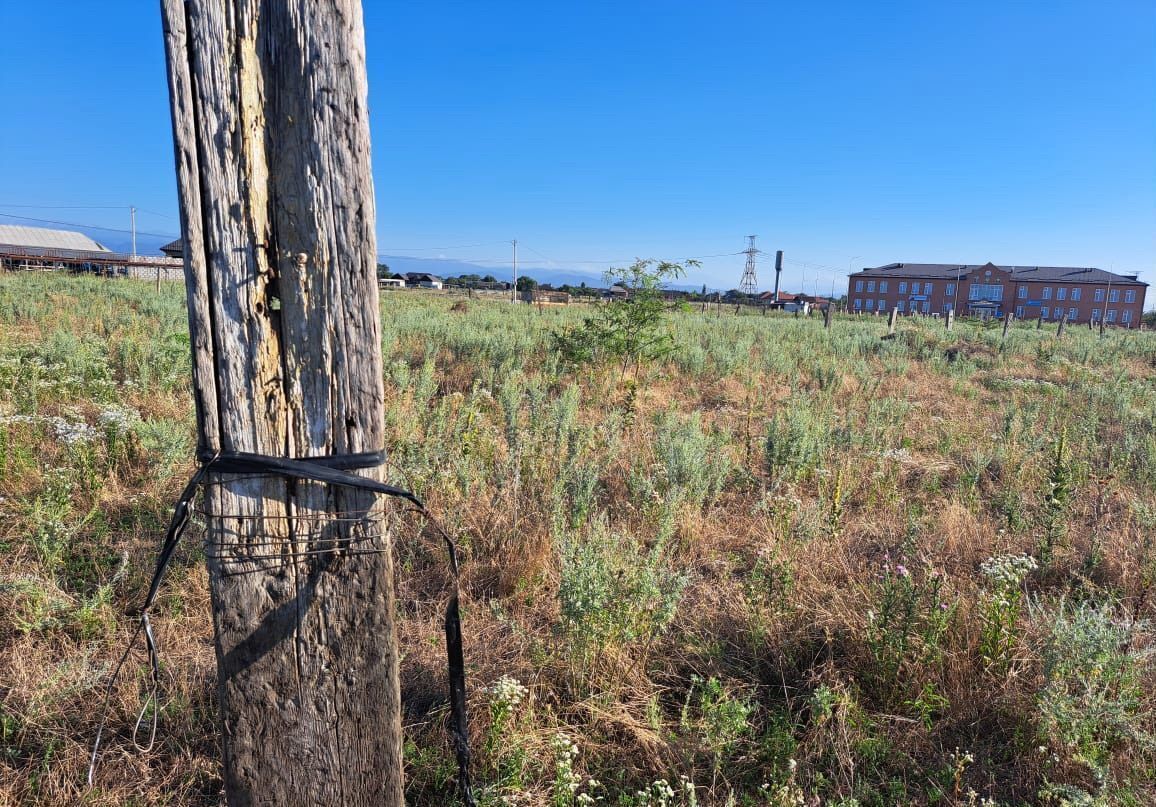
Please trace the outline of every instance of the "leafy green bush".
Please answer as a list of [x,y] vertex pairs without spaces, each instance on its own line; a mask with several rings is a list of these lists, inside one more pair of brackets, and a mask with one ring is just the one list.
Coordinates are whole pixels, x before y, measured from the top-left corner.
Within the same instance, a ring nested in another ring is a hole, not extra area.
[[672,570],[665,555],[663,540],[649,550],[635,537],[611,531],[604,518],[592,520],[586,535],[566,535],[561,542],[561,579],[559,590],[562,625],[572,644],[583,654],[593,653],[607,646],[655,637],[664,630],[673,618],[688,577]]
[[1113,753],[1127,741],[1150,746],[1153,740],[1145,707],[1147,696],[1143,680],[1154,651],[1135,643],[1136,636],[1146,627],[1118,614],[1115,602],[1085,602],[1074,605],[1062,599],[1053,607],[1037,606],[1033,617],[1045,630],[1042,652],[1044,684],[1037,698],[1041,739],[1075,762],[1088,767],[1101,791],[1110,783]]
[[623,287],[627,295],[597,306],[593,315],[585,318],[580,326],[554,333],[555,348],[571,364],[582,365],[605,360],[619,360],[624,374],[632,365],[637,368],[642,361],[652,361],[667,355],[674,349],[674,338],[662,327],[669,307],[663,298],[662,289],[665,281],[685,276],[686,267],[698,265],[693,260],[682,264],[640,259],[626,269],[612,269],[605,274],[607,285]]
[[777,411],[767,426],[765,442],[765,460],[768,474],[774,479],[796,480],[807,477],[820,467],[828,447],[831,431],[830,423],[815,408],[811,402],[792,399]]

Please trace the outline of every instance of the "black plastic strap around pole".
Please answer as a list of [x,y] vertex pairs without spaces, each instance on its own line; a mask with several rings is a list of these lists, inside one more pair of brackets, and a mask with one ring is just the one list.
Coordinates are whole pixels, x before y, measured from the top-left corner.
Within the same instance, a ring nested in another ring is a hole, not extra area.
[[[141,610],[139,624],[115,669],[106,691],[87,776],[88,785],[92,786],[111,693],[137,637],[144,634],[150,667],[150,691],[134,726],[133,743],[142,752],[150,751],[155,742],[159,709],[158,697],[160,681],[159,655],[148,614],[156,598],[167,567],[188,523],[191,505],[197,491],[209,472],[241,475],[270,474],[331,484],[383,494],[408,501],[434,526],[444,540],[455,588],[445,612],[446,646],[451,708],[451,732],[459,769],[459,786],[463,805],[476,807],[471,785],[464,659],[460,614],[456,548],[450,535],[427,509],[422,501],[409,491],[353,474],[348,471],[377,467],[385,462],[385,451],[376,451],[333,456],[289,459],[250,452],[199,452],[200,465],[185,487],[175,506],[158,558],[147,596]],[[137,740],[137,735],[151,702],[152,712],[148,743],[142,745]]]

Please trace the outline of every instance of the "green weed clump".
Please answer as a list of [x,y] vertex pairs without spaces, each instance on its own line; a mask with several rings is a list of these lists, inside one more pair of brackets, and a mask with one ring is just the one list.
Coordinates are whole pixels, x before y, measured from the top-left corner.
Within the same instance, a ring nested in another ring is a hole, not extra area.
[[[1054,752],[1052,761],[1056,768],[1068,763],[1085,768],[1091,776],[1090,786],[1082,798],[1091,801],[1121,787],[1119,782],[1131,779],[1128,758],[1119,756],[1131,747],[1150,747],[1155,739],[1147,710],[1151,707],[1151,693],[1145,689],[1145,679],[1156,649],[1143,643],[1143,627],[1120,613],[1116,602],[1074,604],[1062,599],[1052,606],[1037,605],[1035,617],[1044,629],[1042,654],[1044,683],[1037,696],[1042,753]],[[1073,798],[1080,789],[1069,782],[1057,789],[1053,782],[1044,789]],[[1146,776],[1147,766],[1142,764],[1136,774]]]

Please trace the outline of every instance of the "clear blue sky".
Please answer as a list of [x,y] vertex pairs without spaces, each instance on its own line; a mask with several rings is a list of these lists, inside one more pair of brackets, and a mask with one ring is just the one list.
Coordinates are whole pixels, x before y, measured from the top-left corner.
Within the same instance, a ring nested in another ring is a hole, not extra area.
[[[412,3],[371,1],[366,13],[380,251],[492,259],[506,257],[505,239],[518,238],[527,261],[617,261],[637,255],[670,258],[740,251],[751,232],[764,250],[786,250],[789,288],[844,287],[847,267],[906,261],[1089,265],[1135,272],[1156,283],[1156,4],[1152,0],[1067,2],[704,3],[700,2]],[[158,3],[29,2],[0,0],[0,93],[6,113],[0,131],[0,204],[137,206],[142,231],[176,233],[176,205]],[[4,209],[0,212],[125,228],[127,212],[101,209]],[[742,257],[710,258],[692,280],[730,287],[739,284]],[[440,251],[427,248],[476,243],[488,246]]]

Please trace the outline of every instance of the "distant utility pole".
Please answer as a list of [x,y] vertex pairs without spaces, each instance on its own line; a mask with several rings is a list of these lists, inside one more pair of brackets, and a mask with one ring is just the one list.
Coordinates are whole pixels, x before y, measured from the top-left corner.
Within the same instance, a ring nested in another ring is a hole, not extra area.
[[743,276],[741,280],[739,290],[744,294],[750,296],[756,296],[758,289],[758,284],[756,272],[756,257],[759,251],[755,246],[756,235],[750,235],[748,248],[745,251],[747,258]]
[[137,254],[136,231],[136,210],[135,206],[130,206],[131,234],[132,241],[131,254],[135,258]]
[[517,239],[512,239],[513,257],[512,261],[513,273],[513,286],[511,303],[517,303],[517,290],[516,286],[517,282]]

